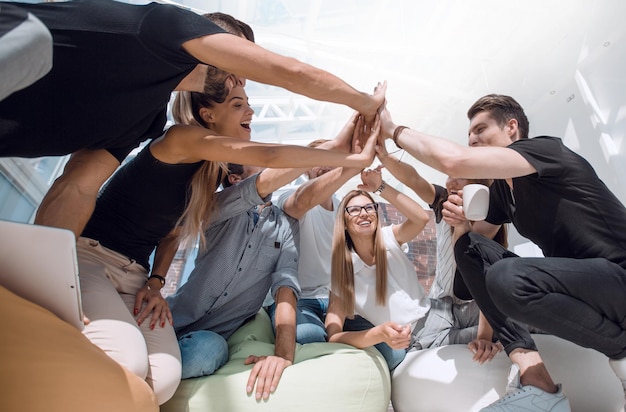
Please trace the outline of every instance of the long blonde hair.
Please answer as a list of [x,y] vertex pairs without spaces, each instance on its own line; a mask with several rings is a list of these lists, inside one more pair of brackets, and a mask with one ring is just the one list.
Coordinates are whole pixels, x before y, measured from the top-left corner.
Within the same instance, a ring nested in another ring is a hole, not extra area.
[[[189,193],[185,210],[176,224],[181,227],[179,238],[183,242],[195,240],[199,233],[200,247],[205,248],[206,242],[204,233],[214,209],[214,195],[220,183],[222,175],[228,171],[226,164],[222,162],[205,161],[201,167],[194,175],[189,186]],[[210,128],[199,114],[199,110],[204,107],[212,108],[217,104],[223,103],[233,87],[229,84],[235,82],[230,74],[209,64],[202,93],[197,92],[181,91],[177,92],[171,108],[175,123]],[[225,13],[216,12],[204,14],[204,16],[226,31],[237,36],[244,37],[251,42],[255,41],[253,30],[245,23]]]
[[[189,185],[188,197],[185,209],[175,226],[180,226],[179,238],[183,244],[189,241],[194,241],[199,236],[201,250],[206,246],[205,230],[209,223],[211,215],[214,209],[214,199],[216,190],[219,186],[222,174],[227,170],[224,162],[206,161],[193,176]],[[222,104],[226,99],[228,91],[224,86],[222,79],[215,81],[216,87],[205,87],[205,93],[191,92],[177,92],[172,107],[172,114],[177,123],[209,128],[207,123],[201,124],[194,119],[199,117],[199,110],[204,107],[211,108],[218,104]],[[206,91],[215,91],[214,95]],[[208,76],[205,85],[210,81]]]
[[[332,247],[331,270],[331,289],[333,293],[342,299],[344,312],[348,318],[353,318],[355,309],[355,296],[354,271],[351,252],[355,251],[353,241],[347,230],[347,221],[349,217],[345,209],[350,200],[360,195],[368,197],[374,204],[374,200],[368,192],[361,190],[352,190],[344,197],[339,206],[336,216]],[[374,239],[374,250],[376,269],[376,304],[383,306],[386,304],[387,282],[387,264],[386,249],[381,229],[380,213],[376,212],[378,217]]]

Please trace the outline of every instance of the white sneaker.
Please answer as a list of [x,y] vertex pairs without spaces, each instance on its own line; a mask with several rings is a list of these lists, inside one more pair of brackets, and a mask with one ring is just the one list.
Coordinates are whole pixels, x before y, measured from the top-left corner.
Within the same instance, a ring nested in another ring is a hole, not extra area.
[[609,363],[614,372],[621,381],[624,392],[625,401],[624,410],[626,410],[626,357],[621,359],[609,359]]
[[557,384],[557,393],[549,393],[531,385],[523,386],[520,385],[517,389],[507,387],[507,391],[513,390],[509,393],[502,398],[481,410],[481,412],[571,412],[569,401],[563,393],[561,384]]

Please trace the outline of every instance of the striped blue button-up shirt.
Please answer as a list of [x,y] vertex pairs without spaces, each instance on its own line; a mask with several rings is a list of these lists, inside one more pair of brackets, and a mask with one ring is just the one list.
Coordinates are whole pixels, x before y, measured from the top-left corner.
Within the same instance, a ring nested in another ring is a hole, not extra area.
[[257,174],[217,193],[216,207],[211,224],[206,231],[207,248],[196,258],[195,267],[186,283],[168,300],[174,319],[174,326],[178,336],[197,330],[210,330],[221,335],[226,339],[249,318],[258,313],[269,290],[274,295],[281,286],[291,287],[298,297],[300,292],[297,279],[298,257],[298,222],[285,214],[277,206],[271,205],[262,208],[257,224],[253,221],[257,205],[264,204],[270,197],[263,199],[258,195],[256,188]]

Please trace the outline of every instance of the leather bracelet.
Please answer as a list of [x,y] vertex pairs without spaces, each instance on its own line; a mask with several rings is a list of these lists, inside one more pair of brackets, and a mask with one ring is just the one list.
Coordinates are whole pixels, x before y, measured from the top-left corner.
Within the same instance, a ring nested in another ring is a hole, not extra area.
[[161,288],[163,288],[166,282],[165,278],[159,275],[153,274],[149,276],[147,281],[151,280],[149,279],[155,278],[159,280],[160,282]]
[[401,132],[405,129],[410,128],[406,126],[397,126],[393,134],[392,139],[394,143],[398,148],[403,149],[397,141],[398,138]]
[[385,190],[386,186],[386,182],[384,181],[383,180],[381,184],[374,192],[375,194],[380,195]]

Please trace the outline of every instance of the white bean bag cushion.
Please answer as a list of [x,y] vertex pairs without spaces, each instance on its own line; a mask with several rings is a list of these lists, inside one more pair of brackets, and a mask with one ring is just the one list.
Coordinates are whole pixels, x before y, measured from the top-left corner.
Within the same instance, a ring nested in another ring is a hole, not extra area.
[[384,359],[374,347],[361,350],[348,345],[327,343],[297,344],[295,364],[285,370],[275,393],[266,401],[256,401],[254,394],[247,396],[245,389],[251,366],[242,364],[248,355],[269,355],[274,353],[274,337],[268,315],[262,309],[253,321],[242,326],[229,340],[230,360],[212,376],[183,380],[173,398],[161,407],[161,412],[225,412],[229,411],[244,412],[248,411],[297,412],[317,411],[366,412],[386,412],[390,402],[391,383],[388,369]]
[[[442,347],[409,352],[406,359],[395,369],[392,378],[392,400],[395,412],[440,412],[478,411],[504,395],[508,370],[511,364],[507,356],[502,351],[493,360],[482,365],[472,361],[472,355],[465,345],[450,345]],[[616,412],[622,410],[624,395],[621,384],[610,368],[607,357],[594,350],[585,348],[551,335],[533,335],[548,370],[556,383],[562,383],[573,412]]]

